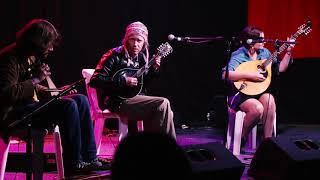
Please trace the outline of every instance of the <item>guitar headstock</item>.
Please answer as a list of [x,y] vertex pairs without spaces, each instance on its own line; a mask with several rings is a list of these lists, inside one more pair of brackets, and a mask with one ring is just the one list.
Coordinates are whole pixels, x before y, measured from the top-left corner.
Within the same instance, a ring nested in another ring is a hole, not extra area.
[[172,46],[167,42],[162,44],[156,49],[158,50],[157,55],[158,56],[164,57],[171,53],[173,50]]
[[306,35],[312,31],[311,27],[312,25],[311,21],[309,19],[307,22],[301,25],[298,29],[299,34],[305,34]]

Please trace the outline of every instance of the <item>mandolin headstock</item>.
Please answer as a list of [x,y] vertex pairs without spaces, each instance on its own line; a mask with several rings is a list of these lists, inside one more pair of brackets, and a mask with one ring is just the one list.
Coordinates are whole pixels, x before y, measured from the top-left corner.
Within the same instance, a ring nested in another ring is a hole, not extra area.
[[171,45],[167,42],[162,44],[156,49],[158,50],[157,55],[158,56],[165,57],[171,53],[172,53],[173,49]]

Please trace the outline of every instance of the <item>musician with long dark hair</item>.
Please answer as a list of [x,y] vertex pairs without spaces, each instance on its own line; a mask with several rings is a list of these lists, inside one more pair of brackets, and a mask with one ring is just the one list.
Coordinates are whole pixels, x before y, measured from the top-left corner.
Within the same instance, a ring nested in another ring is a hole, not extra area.
[[[3,49],[0,53],[0,96],[1,100],[0,107],[0,115],[1,133],[10,136],[10,133],[16,129],[27,129],[27,121],[22,121],[12,127],[11,126],[15,121],[20,120],[27,114],[32,112],[46,102],[39,100],[37,91],[48,89],[39,84],[51,75],[49,65],[42,62],[54,49],[60,39],[60,35],[56,29],[49,21],[41,19],[33,19],[22,28],[16,35],[16,41]],[[62,137],[63,155],[66,175],[70,175],[79,172],[105,169],[107,162],[102,160],[96,156],[96,147],[94,135],[87,97],[80,94],[68,94],[49,104],[40,111],[31,117],[33,127],[45,128],[53,124],[58,123]]]
[[[108,108],[112,111],[117,112],[128,118],[129,122],[133,122],[139,120],[143,120],[144,131],[167,133],[174,138],[176,138],[175,130],[173,120],[173,113],[171,109],[169,100],[163,97],[149,96],[145,94],[145,90],[143,85],[156,76],[159,71],[161,57],[157,56],[151,61],[149,58],[148,29],[142,22],[133,22],[127,26],[124,38],[121,46],[108,50],[102,57],[97,65],[94,73],[89,84],[96,88],[101,100],[99,104],[102,109]],[[140,71],[132,75],[129,71],[133,72],[142,68],[148,67],[150,62],[155,62],[145,71]],[[139,74],[139,72],[142,72],[142,79],[135,75]],[[127,68],[128,72],[121,70]]]
[[[225,79],[227,74],[228,81],[231,86],[230,91],[228,94],[228,103],[229,107],[236,111],[240,110],[246,113],[244,120],[242,135],[242,146],[246,141],[247,136],[253,127],[261,120],[264,125],[263,138],[272,137],[273,130],[274,118],[276,114],[276,105],[274,97],[271,93],[269,88],[264,92],[255,94],[252,91],[258,90],[258,88],[254,89],[246,94],[240,91],[245,90],[250,82],[269,82],[269,76],[272,70],[274,75],[286,71],[292,59],[292,51],[293,45],[290,45],[286,48],[285,53],[281,61],[277,61],[277,58],[273,59],[272,65],[266,66],[271,69],[268,76],[264,76],[268,73],[264,73],[266,69],[260,68],[262,69],[257,68],[257,71],[237,71],[239,66],[243,63],[255,60],[263,60],[270,59],[272,55],[268,49],[264,47],[264,43],[257,41],[264,39],[264,33],[260,28],[249,26],[244,29],[240,35],[240,39],[243,39],[243,46],[233,52],[228,64],[228,73],[226,73],[226,67],[223,68],[222,78]],[[246,80],[237,88],[230,83],[236,82],[241,80]],[[248,39],[256,41],[256,43],[247,42]]]

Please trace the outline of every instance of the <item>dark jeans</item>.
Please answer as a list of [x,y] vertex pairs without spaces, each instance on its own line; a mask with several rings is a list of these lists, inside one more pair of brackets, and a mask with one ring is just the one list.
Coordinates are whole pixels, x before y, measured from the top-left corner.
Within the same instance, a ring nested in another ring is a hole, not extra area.
[[[90,113],[89,104],[86,96],[79,94],[74,94],[72,95],[64,96],[56,101],[51,103],[33,116],[32,117],[32,127],[45,127],[54,123],[58,123],[60,130],[62,139],[63,153],[64,161],[67,168],[76,163],[80,161],[84,161],[89,162],[96,158],[96,145],[94,137],[93,127],[91,118]],[[38,103],[33,103],[23,107],[18,108],[14,111],[21,116],[36,109],[38,107],[44,104],[46,102],[40,102]],[[21,127],[23,124],[22,122],[19,126]]]

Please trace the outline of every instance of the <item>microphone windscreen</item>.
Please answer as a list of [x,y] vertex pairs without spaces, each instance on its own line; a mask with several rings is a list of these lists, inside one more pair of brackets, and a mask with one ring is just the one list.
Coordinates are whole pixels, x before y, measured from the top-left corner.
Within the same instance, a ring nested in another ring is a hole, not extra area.
[[173,34],[169,34],[171,35],[168,35],[168,40],[174,40],[175,36]]
[[254,41],[251,39],[247,39],[246,42],[248,44],[250,44]]

